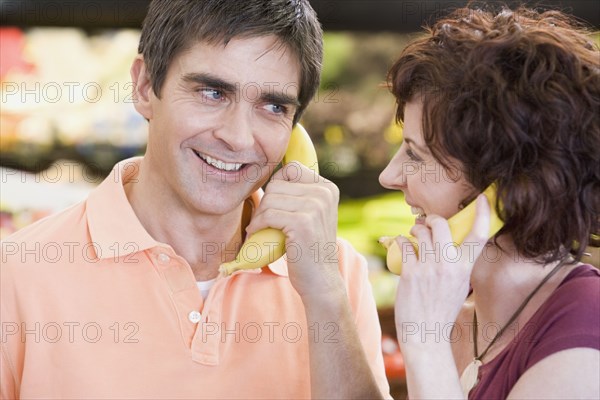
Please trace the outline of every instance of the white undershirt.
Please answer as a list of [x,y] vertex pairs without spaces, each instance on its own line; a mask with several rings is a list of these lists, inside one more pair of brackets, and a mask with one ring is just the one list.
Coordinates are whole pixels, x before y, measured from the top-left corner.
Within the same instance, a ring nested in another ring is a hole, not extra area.
[[214,284],[215,283],[217,278],[216,278],[206,281],[197,281],[197,286],[204,300],[205,299],[206,299],[211,288]]

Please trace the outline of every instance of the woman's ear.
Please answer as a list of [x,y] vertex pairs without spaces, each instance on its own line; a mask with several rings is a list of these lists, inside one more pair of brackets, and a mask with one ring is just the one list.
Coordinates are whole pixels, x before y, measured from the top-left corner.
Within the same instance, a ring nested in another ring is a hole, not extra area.
[[152,119],[152,107],[151,98],[153,95],[152,85],[142,55],[137,55],[132,64],[130,71],[131,78],[133,83],[133,91],[132,95],[135,109],[146,119],[148,120]]

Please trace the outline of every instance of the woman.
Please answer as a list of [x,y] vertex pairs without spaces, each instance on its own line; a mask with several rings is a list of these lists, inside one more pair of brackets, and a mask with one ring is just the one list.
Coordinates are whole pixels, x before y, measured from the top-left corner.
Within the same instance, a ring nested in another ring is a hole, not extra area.
[[[600,275],[594,267],[580,263],[591,236],[600,231],[600,51],[589,36],[568,17],[556,11],[541,13],[526,9],[494,13],[463,8],[436,23],[426,36],[409,45],[389,72],[389,84],[398,104],[397,119],[403,122],[404,143],[379,178],[385,188],[402,190],[417,217],[410,234],[417,238],[419,253],[410,251],[410,241],[400,235],[396,240],[403,252],[404,262],[395,306],[398,337],[407,367],[409,398],[600,398]],[[454,247],[446,220],[476,198],[477,212],[474,226],[462,246]],[[491,207],[499,214],[505,225],[491,241],[487,238]],[[498,202],[490,205],[480,193],[494,182],[497,186]]]

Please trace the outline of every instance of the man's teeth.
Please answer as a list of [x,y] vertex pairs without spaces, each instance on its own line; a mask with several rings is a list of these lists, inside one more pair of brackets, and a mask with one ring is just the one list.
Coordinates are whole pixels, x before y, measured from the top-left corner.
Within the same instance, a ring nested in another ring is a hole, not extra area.
[[196,153],[197,155],[210,165],[218,169],[226,171],[237,171],[244,165],[241,163],[228,163],[197,152]]
[[418,218],[422,218],[426,217],[426,215],[423,209],[419,207],[412,207],[411,205],[411,213],[418,216]]

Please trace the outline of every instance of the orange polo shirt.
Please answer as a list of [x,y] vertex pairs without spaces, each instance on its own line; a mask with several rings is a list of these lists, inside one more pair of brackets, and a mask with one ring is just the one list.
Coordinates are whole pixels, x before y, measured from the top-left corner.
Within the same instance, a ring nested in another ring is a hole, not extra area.
[[[229,277],[219,277],[204,301],[199,291],[189,264],[167,244],[155,241],[141,225],[127,199],[122,185],[136,178],[141,159],[133,158],[117,164],[110,175],[92,192],[86,201],[20,230],[2,242],[1,289],[0,398],[142,399],[157,398],[181,399],[188,398],[243,398],[296,399],[310,397],[308,340],[336,340],[336,322],[322,326],[307,326],[302,302],[287,278],[287,267],[283,258],[260,270],[240,271]],[[389,396],[380,345],[381,332],[364,259],[345,242],[339,240],[340,267],[365,352],[382,392]],[[256,193],[251,197],[256,203],[261,195]],[[218,250],[206,245],[206,252]]]

